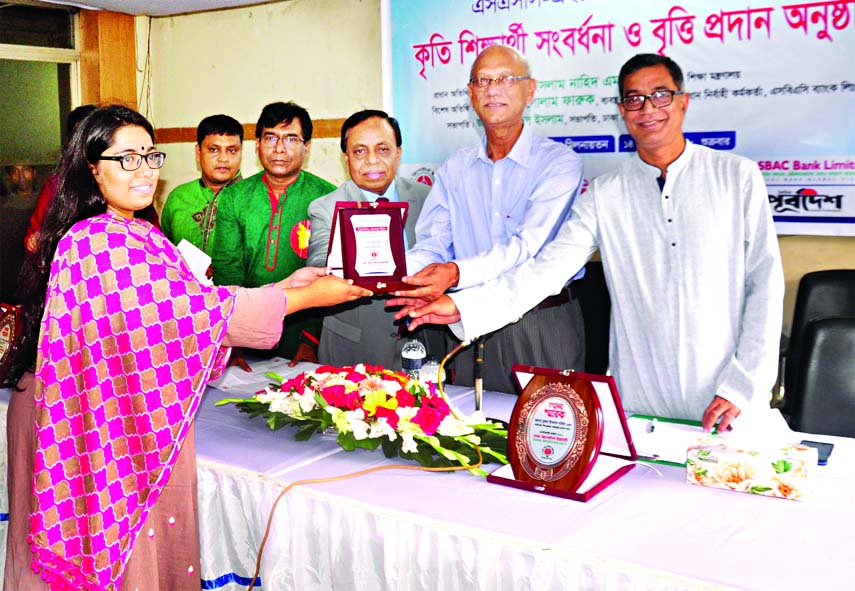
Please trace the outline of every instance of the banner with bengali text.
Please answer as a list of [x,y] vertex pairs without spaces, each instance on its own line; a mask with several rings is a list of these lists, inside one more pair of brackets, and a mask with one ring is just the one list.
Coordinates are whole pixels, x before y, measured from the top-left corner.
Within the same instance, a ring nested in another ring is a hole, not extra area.
[[692,142],[752,158],[764,173],[778,234],[855,235],[855,0],[831,0],[800,3],[753,0],[685,0],[681,2],[627,2],[611,0],[384,0],[387,65],[384,76],[391,79],[391,105],[386,105],[399,120],[405,137],[401,171],[430,184],[434,170],[456,149],[476,142],[482,133],[480,122],[470,106],[466,85],[475,55],[490,44],[506,44],[525,54],[539,83],[533,104],[526,111],[525,120],[536,132],[572,147],[584,159],[586,180],[615,166],[636,148],[618,113],[617,74],[622,64],[635,53],[656,52],[672,57],[683,69],[686,89],[691,98],[683,129]]

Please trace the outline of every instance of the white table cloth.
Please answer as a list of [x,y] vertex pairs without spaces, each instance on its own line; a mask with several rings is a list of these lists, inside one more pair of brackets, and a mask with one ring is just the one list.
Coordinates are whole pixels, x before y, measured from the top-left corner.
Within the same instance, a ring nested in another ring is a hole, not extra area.
[[[815,495],[803,503],[687,486],[684,471],[674,467],[640,465],[588,503],[580,503],[490,484],[468,473],[440,474],[406,471],[381,472],[356,479],[294,488],[280,501],[263,559],[259,589],[281,591],[341,590],[368,591],[474,590],[543,591],[564,589],[643,590],[743,589],[781,591],[852,589],[855,562],[853,486],[855,482],[855,440],[820,436],[808,437],[836,443],[828,467],[818,467]],[[390,462],[378,451],[342,452],[332,437],[318,436],[307,442],[295,442],[293,428],[270,433],[261,417],[251,420],[232,406],[215,408],[216,400],[259,390],[267,381],[258,369],[242,383],[216,382],[232,392],[208,388],[196,422],[202,550],[202,589],[246,590],[271,505],[283,485],[301,479],[339,475]],[[516,397],[487,392],[484,411],[490,416],[508,418]],[[452,397],[465,413],[473,410],[472,390],[451,388]],[[274,361],[279,373],[292,375],[308,366],[287,370],[283,361]]]

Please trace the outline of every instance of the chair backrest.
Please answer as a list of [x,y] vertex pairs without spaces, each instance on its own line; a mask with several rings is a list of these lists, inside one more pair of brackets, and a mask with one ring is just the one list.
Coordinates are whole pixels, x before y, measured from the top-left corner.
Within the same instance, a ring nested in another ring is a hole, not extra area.
[[805,329],[810,322],[822,318],[846,316],[855,316],[855,269],[819,271],[810,273],[803,276],[799,283],[788,349],[784,380],[785,396],[782,412],[787,415],[792,414],[794,401],[800,397],[799,386],[800,381],[798,376]]
[[609,366],[609,335],[611,302],[609,293],[606,285],[602,263],[597,261],[587,262],[585,269],[585,276],[572,284],[581,308],[584,322],[585,334],[585,369],[586,373],[605,374]]
[[801,395],[794,400],[790,425],[795,430],[811,433],[855,437],[855,317],[817,319],[806,327],[799,360],[799,388]]

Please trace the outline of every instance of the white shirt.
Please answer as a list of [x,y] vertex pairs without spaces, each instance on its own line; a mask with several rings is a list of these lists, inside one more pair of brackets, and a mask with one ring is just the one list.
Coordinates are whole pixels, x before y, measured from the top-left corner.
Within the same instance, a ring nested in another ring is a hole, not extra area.
[[556,233],[568,215],[582,178],[582,164],[571,148],[535,134],[525,125],[520,136],[506,157],[494,162],[486,154],[486,136],[478,145],[458,150],[439,169],[416,226],[416,245],[407,253],[408,273],[414,274],[430,263],[455,261],[459,270],[458,288],[482,284],[534,256]]
[[554,240],[532,260],[492,282],[451,295],[462,313],[462,325],[454,328],[459,337],[474,337],[491,331],[523,314],[547,295],[557,292],[599,246],[612,302],[610,337],[610,363],[626,410],[655,415],[699,420],[715,394],[745,410],[749,402],[766,403],[776,375],[784,286],[780,256],[765,185],[757,165],[744,158],[689,144],[683,153],[668,169],[666,182],[661,192],[656,181],[659,171],[636,156],[593,181],[588,191],[577,199],[571,215]]

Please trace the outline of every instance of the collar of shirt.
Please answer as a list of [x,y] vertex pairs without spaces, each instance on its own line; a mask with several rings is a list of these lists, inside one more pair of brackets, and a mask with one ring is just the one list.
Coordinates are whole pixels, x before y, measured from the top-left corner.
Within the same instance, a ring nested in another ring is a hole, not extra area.
[[[516,163],[525,168],[528,162],[532,146],[532,132],[529,126],[524,125],[521,134],[508,154],[505,158],[513,160]],[[477,154],[477,158],[486,163],[493,164],[493,162],[488,156],[486,150],[486,145],[487,141],[486,134],[481,137],[481,142]]]
[[[678,174],[686,165],[691,158],[694,149],[694,145],[686,139],[685,148],[678,158],[667,167],[667,173],[666,182]],[[643,173],[652,177],[657,178],[661,176],[661,169],[646,162],[636,153],[637,162],[641,165]]]
[[[242,180],[242,175],[240,170],[236,175],[225,184],[222,188],[228,187],[234,184],[240,180]],[[210,190],[213,192],[209,186],[205,183],[203,178],[201,176],[199,179],[199,184],[201,188]]]
[[371,202],[376,201],[376,199],[380,197],[385,198],[390,202],[399,202],[400,200],[396,187],[396,183],[394,179],[393,181],[382,195],[377,195],[376,193],[360,188],[359,188],[367,200]]
[[271,210],[275,212],[278,208],[279,204],[279,200],[282,195],[286,195],[288,190],[297,186],[303,177],[302,170],[301,170],[296,180],[279,195],[272,189],[268,181],[266,171],[262,176],[262,181],[266,188],[270,200]]

